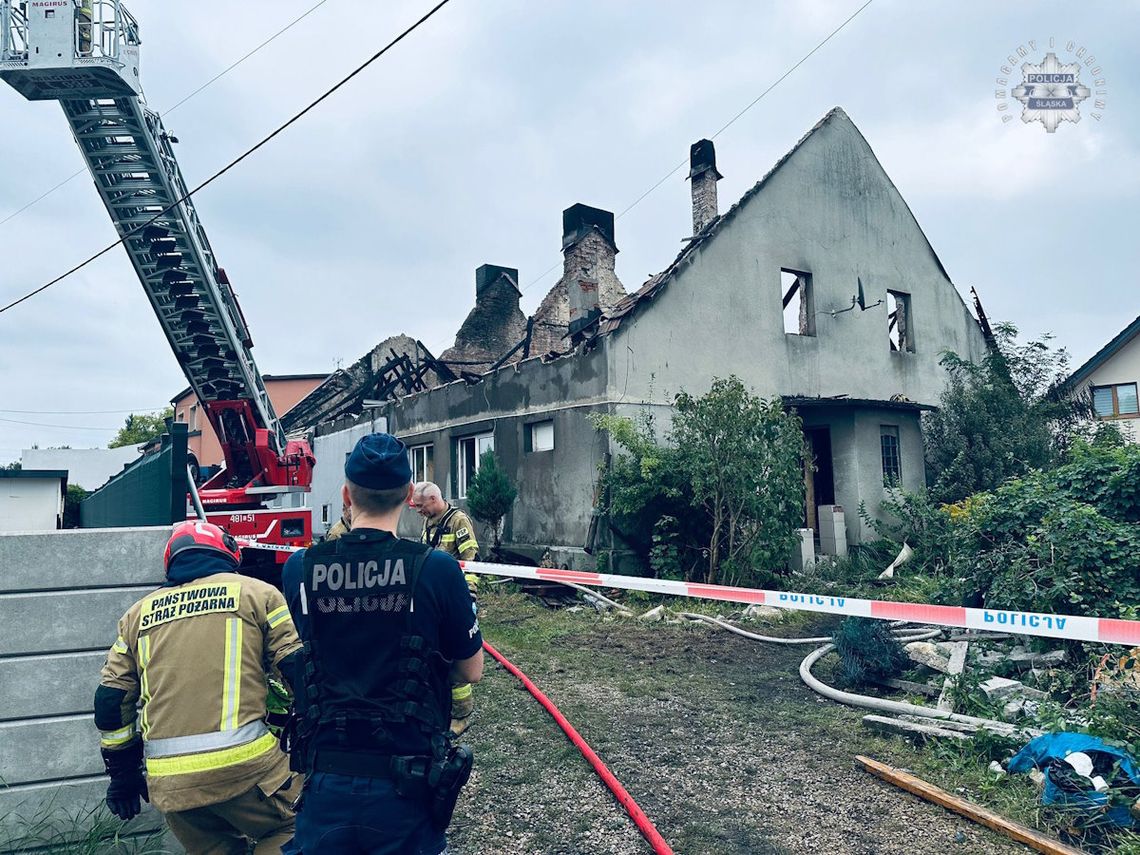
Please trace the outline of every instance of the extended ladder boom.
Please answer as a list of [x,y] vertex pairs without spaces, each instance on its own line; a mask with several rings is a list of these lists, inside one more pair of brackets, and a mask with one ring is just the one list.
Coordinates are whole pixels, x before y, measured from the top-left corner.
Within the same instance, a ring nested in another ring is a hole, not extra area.
[[313,457],[305,444],[287,440],[250,351],[253,343],[229,280],[216,261],[171,147],[176,140],[164,129],[159,115],[145,106],[138,71],[140,38],[137,24],[119,0],[0,0],[0,76],[30,100],[59,100],[96,185],[178,362],[220,439],[227,469],[203,488],[204,501],[235,506],[260,503],[245,491],[261,495],[309,486]]

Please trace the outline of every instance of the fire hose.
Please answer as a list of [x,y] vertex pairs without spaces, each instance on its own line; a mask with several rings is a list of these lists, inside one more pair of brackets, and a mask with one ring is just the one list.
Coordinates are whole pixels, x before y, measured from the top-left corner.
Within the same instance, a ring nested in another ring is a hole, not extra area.
[[571,741],[580,751],[634,822],[641,833],[650,844],[657,855],[672,855],[673,851],[634,799],[572,725],[546,695],[518,668],[489,643],[485,641],[483,647],[497,661],[522,682],[524,686],[549,713]]

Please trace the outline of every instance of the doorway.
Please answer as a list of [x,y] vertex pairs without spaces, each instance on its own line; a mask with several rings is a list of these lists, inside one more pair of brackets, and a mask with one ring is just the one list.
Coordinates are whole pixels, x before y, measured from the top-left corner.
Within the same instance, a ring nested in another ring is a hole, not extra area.
[[818,506],[835,504],[834,475],[830,431],[829,427],[804,427],[807,456],[805,462],[805,526],[812,529],[818,537]]

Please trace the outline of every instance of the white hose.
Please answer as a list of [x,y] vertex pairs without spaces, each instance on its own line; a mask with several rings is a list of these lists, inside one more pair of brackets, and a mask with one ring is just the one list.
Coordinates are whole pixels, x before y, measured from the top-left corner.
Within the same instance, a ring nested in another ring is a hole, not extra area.
[[828,643],[809,654],[800,665],[799,671],[802,681],[820,695],[849,706],[871,709],[898,715],[910,715],[956,722],[971,725],[1005,735],[1021,738],[1030,738],[1040,735],[1044,732],[1034,728],[1020,728],[1005,722],[954,713],[908,703],[849,693],[824,684],[812,675],[811,669],[823,656],[835,649],[833,644]]
[[563,580],[557,580],[558,584],[564,585],[570,587],[612,607],[625,614],[631,616],[635,614],[631,609],[613,600],[606,597],[597,591],[593,589],[571,582]]
[[[790,645],[805,644],[816,644],[824,642],[830,642],[831,637],[790,638],[765,636],[749,632],[718,618],[694,613],[681,612],[679,616],[692,620],[701,621],[718,626],[743,637],[762,642]],[[904,630],[894,630],[897,640],[906,642],[933,638],[940,634],[940,630],[923,630],[916,628]]]

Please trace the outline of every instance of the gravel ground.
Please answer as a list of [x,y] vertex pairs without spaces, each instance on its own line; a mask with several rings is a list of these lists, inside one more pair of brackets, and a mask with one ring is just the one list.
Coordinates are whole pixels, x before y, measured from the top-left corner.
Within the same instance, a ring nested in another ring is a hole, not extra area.
[[[1024,853],[1030,850],[903,792],[855,768],[852,757],[859,752],[902,767],[916,756],[907,744],[864,732],[857,713],[819,698],[800,683],[796,668],[810,648],[762,645],[703,626],[648,624],[601,618],[591,612],[553,613],[521,596],[496,593],[483,597],[481,621],[486,637],[543,689],[611,768],[677,853],[874,853],[884,855]],[[466,738],[476,751],[475,772],[459,804],[449,837],[455,853],[644,853],[652,851],[622,809],[546,713],[512,676],[488,658],[487,674],[476,690],[476,719]]]

